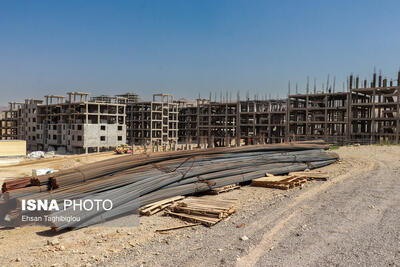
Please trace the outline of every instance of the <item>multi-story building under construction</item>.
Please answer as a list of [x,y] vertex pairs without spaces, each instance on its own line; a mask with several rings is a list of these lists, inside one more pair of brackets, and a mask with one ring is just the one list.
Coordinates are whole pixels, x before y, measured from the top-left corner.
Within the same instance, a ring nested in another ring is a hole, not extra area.
[[49,95],[45,96],[45,105],[37,105],[37,131],[39,136],[38,145],[38,149],[48,150],[49,148],[76,153],[93,152],[97,152],[115,147],[126,142],[125,109],[125,104],[118,103],[118,101],[110,102],[104,102],[88,101],[88,93],[74,92],[69,92],[66,100],[64,96]]
[[9,102],[9,106],[8,110],[3,111],[1,115],[0,126],[0,140],[15,140],[20,138],[19,130],[20,126],[19,115],[19,111],[23,103],[19,102]]
[[29,149],[62,149],[73,152],[83,152],[100,151],[127,142],[128,144],[165,146],[180,143],[206,147],[285,142],[289,141],[321,139],[337,143],[400,143],[400,71],[396,80],[390,80],[374,73],[371,81],[360,81],[358,77],[350,76],[347,91],[335,92],[335,88],[327,87],[319,91],[314,88],[314,92],[310,93],[307,85],[306,93],[288,93],[287,99],[245,100],[229,101],[225,100],[217,102],[210,99],[198,99],[194,102],[180,100],[175,102],[171,95],[155,94],[152,101],[143,101],[135,94],[130,93],[114,97],[106,96],[95,97],[88,101],[88,93],[68,93],[69,97],[48,95],[44,104],[37,100],[28,100],[23,103],[11,103],[9,110],[4,112],[0,124],[1,139],[27,139]]
[[179,124],[179,138],[181,142],[194,142],[201,146],[226,146],[246,144],[269,143],[283,142],[285,138],[285,127],[286,101],[282,100],[252,100],[232,102],[213,102],[209,99],[198,99],[196,103],[180,103]]
[[178,104],[173,101],[172,95],[164,94],[153,94],[153,101],[144,101],[127,103],[126,119],[127,123],[127,140],[128,144],[132,144],[161,145],[170,145],[178,143]]

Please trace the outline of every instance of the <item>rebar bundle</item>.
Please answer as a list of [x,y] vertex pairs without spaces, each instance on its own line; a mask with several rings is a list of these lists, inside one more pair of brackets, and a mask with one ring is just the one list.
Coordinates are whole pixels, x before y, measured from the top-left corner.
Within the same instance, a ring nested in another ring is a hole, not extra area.
[[52,213],[46,213],[52,218],[73,216],[80,217],[80,221],[56,221],[50,226],[55,230],[60,230],[68,228],[80,228],[118,217],[139,209],[142,206],[153,202],[180,195],[186,195],[203,192],[220,187],[247,181],[264,176],[266,172],[276,175],[316,168],[331,164],[339,158],[336,154],[325,151],[327,145],[313,144],[290,144],[249,146],[233,148],[204,149],[200,150],[158,153],[147,155],[134,156],[130,155],[115,159],[103,161],[41,177],[36,177],[39,182],[31,184],[22,188],[11,190],[16,187],[8,187],[3,194],[3,201],[12,209],[6,215],[9,221],[11,217],[15,220],[28,212],[21,210],[21,203],[28,199],[55,200],[62,206],[65,199],[78,199],[83,201],[94,199],[112,200],[113,208],[110,210],[79,210],[68,207]]

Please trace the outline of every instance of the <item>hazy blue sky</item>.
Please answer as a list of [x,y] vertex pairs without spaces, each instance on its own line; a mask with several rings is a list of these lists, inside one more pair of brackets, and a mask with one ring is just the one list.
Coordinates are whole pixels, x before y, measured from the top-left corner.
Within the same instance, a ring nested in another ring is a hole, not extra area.
[[281,1],[167,1],[26,1],[2,0],[0,4],[0,104],[29,97],[41,98],[48,93],[63,94],[71,90],[89,91],[92,95],[137,92],[146,99],[156,92],[171,92],[177,97],[195,98],[200,92],[205,98],[210,92],[231,91],[234,96],[239,89],[243,96],[247,90],[254,93],[284,96],[287,92],[288,79],[304,88],[307,75],[318,80],[319,87],[327,79],[327,74],[336,75],[341,88],[347,74],[354,72],[368,78],[375,66],[390,77],[394,77],[400,65],[400,1],[344,1],[309,1],[305,0]]

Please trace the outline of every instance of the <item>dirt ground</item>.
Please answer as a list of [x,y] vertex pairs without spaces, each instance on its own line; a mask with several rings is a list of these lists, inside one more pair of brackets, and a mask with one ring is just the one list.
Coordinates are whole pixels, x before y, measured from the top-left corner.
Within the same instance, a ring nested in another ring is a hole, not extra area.
[[0,178],[12,178],[32,175],[32,169],[45,168],[52,168],[56,170],[60,170],[77,167],[81,165],[110,158],[122,156],[121,155],[117,155],[113,152],[103,152],[101,153],[88,154],[76,155],[67,155],[63,156],[59,155],[52,157],[48,158],[34,159],[19,159],[21,160],[13,159],[5,159],[1,160],[0,165]]
[[341,162],[320,169],[329,173],[332,179],[326,181],[310,181],[301,189],[292,189],[288,191],[247,186],[214,197],[224,199],[237,199],[239,209],[231,218],[212,227],[198,226],[171,231],[167,234],[156,233],[155,230],[185,224],[178,219],[167,217],[157,214],[150,217],[141,217],[139,227],[92,227],[55,235],[43,227],[24,227],[16,229],[0,229],[0,266],[182,266],[317,266],[336,265],[343,266],[362,265],[367,266],[400,266],[400,146],[349,146],[334,150],[341,156]]

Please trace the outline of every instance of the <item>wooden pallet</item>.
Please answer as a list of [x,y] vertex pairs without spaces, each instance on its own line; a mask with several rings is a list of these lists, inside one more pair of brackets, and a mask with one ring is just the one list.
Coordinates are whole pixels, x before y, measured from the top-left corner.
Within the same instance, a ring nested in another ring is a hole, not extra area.
[[272,176],[264,177],[252,180],[251,186],[255,186],[273,188],[277,189],[286,190],[296,187],[302,187],[307,181],[308,180],[302,177],[298,177],[293,175],[288,175],[290,176]]
[[223,219],[221,218],[212,218],[207,216],[195,215],[188,214],[184,213],[168,211],[166,211],[166,214],[172,216],[177,217],[181,219],[186,221],[190,221],[196,223],[200,223],[207,226],[211,226],[216,224],[217,223]]
[[286,190],[296,187],[300,186],[301,187],[309,180],[323,180],[325,181],[329,179],[329,174],[317,171],[303,171],[301,172],[292,172],[285,176],[275,176],[272,174],[266,173],[266,177],[262,177],[257,179],[252,180],[251,185],[256,186]]
[[184,196],[177,196],[175,197],[174,197],[163,200],[146,205],[140,208],[140,214],[149,216],[159,212],[160,211],[172,205],[177,201],[184,199]]
[[235,212],[236,212],[237,208],[235,205],[236,201],[230,200],[219,200],[208,198],[195,197],[191,197],[176,203],[168,208],[167,215],[169,215],[181,218],[181,219],[199,223],[209,226],[213,225],[217,223],[223,219],[228,217]]

